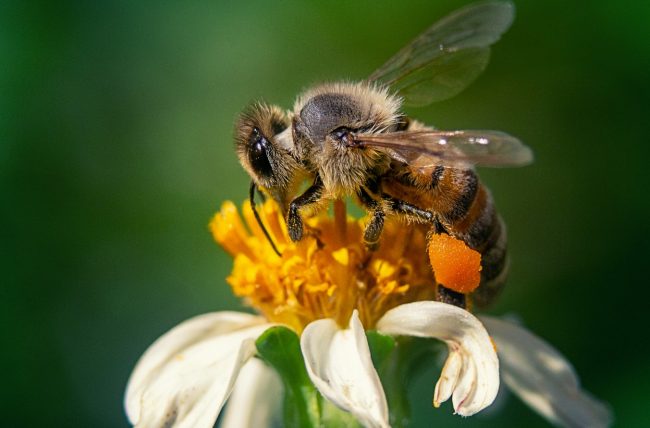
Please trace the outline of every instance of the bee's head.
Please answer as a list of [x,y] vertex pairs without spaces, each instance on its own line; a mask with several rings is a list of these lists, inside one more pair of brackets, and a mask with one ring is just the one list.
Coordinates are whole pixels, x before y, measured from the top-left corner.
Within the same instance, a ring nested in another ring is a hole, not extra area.
[[293,150],[293,144],[289,127],[290,121],[286,113],[276,106],[271,106],[261,103],[255,103],[246,108],[237,119],[235,126],[235,140],[236,150],[240,163],[252,178],[257,186],[265,190],[277,201],[284,204],[294,182],[295,177],[300,165],[292,154]]

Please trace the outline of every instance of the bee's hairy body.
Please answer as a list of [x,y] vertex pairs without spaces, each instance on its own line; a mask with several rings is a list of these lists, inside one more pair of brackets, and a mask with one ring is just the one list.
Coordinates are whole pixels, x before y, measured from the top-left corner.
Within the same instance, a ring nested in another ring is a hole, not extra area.
[[[448,233],[482,254],[481,286],[474,292],[474,302],[482,306],[490,302],[505,280],[507,267],[505,226],[495,209],[490,192],[480,182],[472,166],[520,166],[532,161],[532,152],[516,138],[502,132],[489,130],[439,131],[410,119],[401,110],[403,102],[413,105],[424,105],[453,96],[474,80],[487,64],[490,47],[510,25],[515,11],[511,3],[487,1],[466,7],[435,23],[362,82],[339,82],[316,85],[299,96],[292,110],[287,112],[273,106],[257,103],[242,114],[236,124],[236,148],[240,161],[252,178],[250,196],[253,209],[255,190],[261,190],[279,203],[285,215],[290,238],[298,242],[303,236],[303,216],[317,210],[332,199],[355,196],[370,214],[363,239],[371,250],[379,244],[385,216],[400,216],[408,223],[430,224],[431,233]],[[465,295],[447,290],[441,300],[465,306]],[[312,183],[303,193],[298,190],[307,179]],[[266,234],[275,251],[280,253]]]

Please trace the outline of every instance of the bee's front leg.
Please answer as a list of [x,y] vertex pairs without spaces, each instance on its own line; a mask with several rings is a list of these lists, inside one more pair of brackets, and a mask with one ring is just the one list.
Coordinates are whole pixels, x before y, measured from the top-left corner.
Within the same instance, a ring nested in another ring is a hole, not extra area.
[[297,197],[290,202],[287,217],[287,226],[289,235],[292,241],[296,242],[301,240],[303,235],[303,222],[299,210],[304,207],[315,203],[319,201],[323,193],[323,183],[319,175],[317,175],[312,185],[301,195]]
[[[372,251],[376,250],[379,245],[379,240],[383,230],[385,213],[381,202],[374,199],[366,188],[361,188],[357,194],[360,201],[372,214],[370,221],[367,225],[364,234],[364,242],[367,248]],[[377,186],[375,182],[369,183],[369,187],[373,188]]]

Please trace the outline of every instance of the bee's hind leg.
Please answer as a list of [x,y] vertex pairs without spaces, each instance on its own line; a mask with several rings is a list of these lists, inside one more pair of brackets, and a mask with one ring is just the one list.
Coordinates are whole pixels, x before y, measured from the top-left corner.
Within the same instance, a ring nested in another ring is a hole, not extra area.
[[[395,198],[389,195],[383,194],[382,199],[388,203],[391,210],[397,213],[413,217],[417,220],[426,222],[433,225],[433,233],[448,233],[436,215],[433,213],[401,200]],[[457,292],[438,283],[437,292],[437,301],[447,303],[467,310],[468,302],[468,298],[465,294]]]
[[466,294],[460,293],[445,287],[440,283],[437,288],[437,300],[441,302],[453,305],[459,307],[463,309],[467,309],[467,298]]

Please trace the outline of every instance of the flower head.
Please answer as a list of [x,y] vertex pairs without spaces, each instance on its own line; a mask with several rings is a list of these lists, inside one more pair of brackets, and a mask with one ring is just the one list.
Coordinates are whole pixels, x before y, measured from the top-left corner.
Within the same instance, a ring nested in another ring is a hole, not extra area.
[[[427,254],[427,229],[416,225],[405,227],[396,220],[387,219],[379,251],[368,252],[362,240],[363,224],[346,215],[343,203],[336,202],[333,216],[323,214],[307,219],[308,236],[298,243],[290,242],[280,213],[271,201],[261,205],[261,216],[282,256],[276,255],[247,203],[243,209],[244,222],[233,204],[227,201],[209,225],[215,238],[234,258],[234,268],[227,280],[236,295],[241,297],[262,316],[230,312],[209,313],[186,321],[159,338],[140,359],[129,380],[125,400],[129,421],[138,426],[212,427],[236,384],[222,427],[269,426],[278,396],[258,393],[278,384],[278,378],[269,374],[269,368],[253,359],[256,355],[278,370],[285,389],[294,388],[293,395],[308,394],[303,400],[305,414],[297,425],[324,425],[323,404],[313,404],[322,397],[350,414],[365,427],[389,427],[391,418],[384,388],[372,360],[366,331],[373,329],[384,335],[435,338],[447,344],[448,356],[432,396],[434,407],[451,398],[456,413],[463,416],[473,415],[493,403],[500,385],[498,350],[504,363],[501,367],[506,384],[550,421],[570,426],[605,426],[611,421],[607,408],[581,391],[571,366],[554,349],[518,326],[491,318],[483,318],[495,338],[494,342],[481,321],[467,310],[435,300],[437,287]],[[431,262],[460,287],[470,291],[477,281],[477,260],[466,247],[444,239],[428,247]],[[266,339],[280,324],[291,329],[295,339],[281,339],[283,349],[294,341],[298,357],[290,365],[273,363]],[[464,260],[446,263],[445,253]],[[300,379],[297,389],[286,377]]]
[[244,225],[234,204],[226,201],[209,225],[215,239],[234,257],[234,268],[227,280],[236,295],[242,297],[270,321],[285,324],[300,332],[310,322],[325,318],[333,319],[341,326],[346,326],[354,309],[358,310],[360,320],[366,329],[374,328],[378,320],[387,310],[408,302],[433,300],[436,293],[436,283],[426,255],[426,228],[414,226],[406,228],[396,221],[386,222],[382,237],[384,244],[375,253],[367,250],[362,238],[364,228],[361,221],[347,216],[342,201],[334,204],[334,217],[323,214],[308,219],[308,225],[312,239],[304,239],[297,243],[290,242],[282,217],[274,203],[266,203],[261,206],[261,215],[282,255],[278,256],[273,250],[255,219],[249,203],[243,206]]

